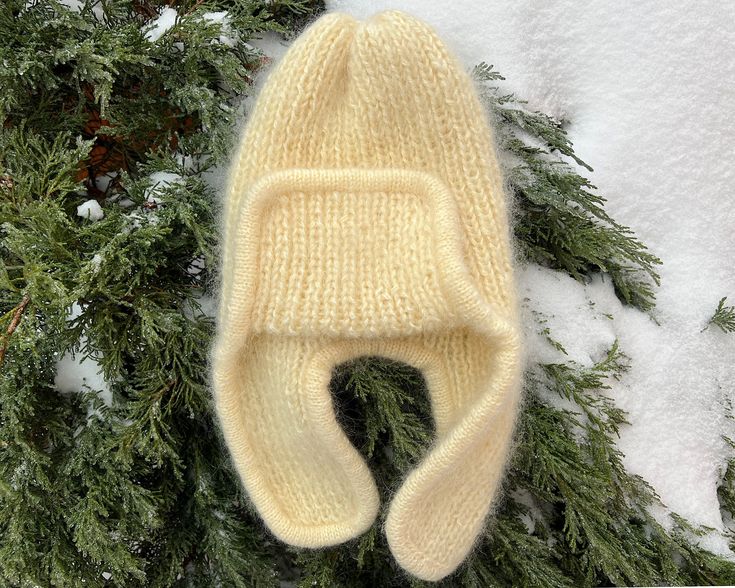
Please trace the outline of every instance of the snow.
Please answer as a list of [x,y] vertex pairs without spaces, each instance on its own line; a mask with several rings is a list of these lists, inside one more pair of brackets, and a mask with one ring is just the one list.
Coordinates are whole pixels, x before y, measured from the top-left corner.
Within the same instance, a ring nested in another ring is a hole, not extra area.
[[[81,12],[85,4],[85,0],[59,0],[59,4],[67,8],[76,12]],[[92,6],[92,12],[99,21],[104,20],[105,16],[105,10],[101,2],[97,1]],[[25,8],[29,8],[34,5],[38,4],[37,0],[26,0]]]
[[219,11],[217,12],[207,12],[202,15],[203,18],[211,22],[220,24],[221,30],[223,34],[219,36],[218,41],[219,42],[233,48],[237,44],[237,40],[233,37],[232,30],[230,26],[229,16],[227,11]]
[[185,155],[182,153],[178,152],[175,154],[175,158],[178,164],[188,171],[193,170],[200,159],[200,157],[195,157],[191,155]]
[[[93,358],[85,357],[80,353],[75,354],[67,352],[56,362],[56,373],[53,386],[62,394],[75,394],[88,389],[97,391],[100,399],[108,406],[112,406],[112,393],[104,377],[100,366]],[[73,303],[67,320],[72,320],[81,314],[83,308],[77,303]],[[80,349],[86,345],[86,337],[82,336],[80,340]]]
[[78,206],[77,207],[77,216],[83,217],[93,221],[97,221],[104,218],[104,213],[99,203],[95,200],[91,199]]
[[[60,4],[73,11],[81,12],[85,5],[85,0],[59,0]],[[104,8],[99,1],[92,4],[92,11],[96,18],[100,21],[104,19]],[[32,6],[36,2],[30,0],[26,2],[26,7]]]
[[[74,11],[80,12],[84,6],[84,0],[60,0],[60,4]],[[29,2],[27,5],[31,3]]]
[[[185,182],[185,179],[180,175],[172,172],[164,171],[158,171],[149,175],[149,186],[144,190],[145,202],[156,206],[150,206],[136,207],[127,214],[130,224],[124,229],[128,231],[139,228],[147,223],[155,224],[160,220],[156,213],[156,209],[165,204],[163,196],[167,189],[178,184]],[[119,200],[118,205],[123,208],[132,208],[135,203],[131,200],[127,198]]]
[[114,179],[118,177],[118,172],[112,171],[107,173],[96,176],[94,182],[96,188],[106,194],[110,186]]
[[[734,433],[724,405],[733,400],[735,376],[735,337],[712,329],[701,332],[722,296],[735,297],[735,238],[731,235],[735,220],[732,187],[735,183],[732,142],[735,126],[731,107],[735,98],[735,30],[735,4],[707,0],[682,4],[647,1],[620,5],[599,0],[583,3],[566,0],[550,3],[521,0],[514,3],[428,0],[330,0],[328,9],[346,11],[360,18],[385,9],[401,9],[431,23],[468,69],[482,60],[492,64],[507,78],[500,88],[529,101],[528,106],[569,121],[568,132],[579,155],[596,170],[586,174],[608,200],[607,210],[615,219],[627,225],[664,261],[655,318],[619,304],[608,281],[597,279],[587,286],[540,268],[520,268],[518,279],[521,294],[532,299],[525,310],[529,359],[542,362],[561,355],[544,341],[532,310],[544,314],[554,337],[565,346],[571,358],[589,366],[617,337],[632,366],[610,392],[619,406],[628,412],[631,425],[623,429],[619,443],[629,472],[641,475],[652,484],[667,507],[693,522],[724,531],[716,490],[730,452],[721,436]],[[701,539],[706,548],[729,554],[726,542],[717,531]]]
[[199,291],[196,295],[195,298],[198,305],[197,307],[190,306],[184,307],[184,311],[189,318],[194,319],[204,316],[212,318],[216,317],[218,305],[218,301],[216,297]]
[[216,23],[224,24],[229,22],[228,17],[228,11],[219,11],[217,12],[208,12],[203,14],[202,18],[211,22]]
[[201,256],[194,259],[191,263],[187,269],[187,273],[193,276],[197,276],[206,266],[205,259]]
[[[285,53],[289,47],[290,43],[284,40],[282,36],[274,32],[269,31],[262,34],[260,38],[251,39],[250,44],[274,62],[281,58]],[[262,82],[263,76],[258,79]]]
[[[539,363],[555,363],[572,361],[584,366],[591,366],[604,358],[617,337],[614,321],[607,316],[620,310],[622,306],[601,276],[594,278],[590,284],[584,286],[566,274],[531,264],[517,269],[517,279],[524,312],[525,339],[528,357]],[[544,327],[549,327],[551,337],[562,345],[566,354],[549,344],[541,332]]]
[[99,269],[102,263],[103,259],[101,254],[97,253],[95,254],[94,254],[91,260],[90,259],[92,265],[95,270],[95,271]]
[[218,37],[218,42],[222,44],[226,45],[229,47],[235,47],[237,44],[237,40],[234,38],[228,35],[223,34]]
[[160,14],[157,19],[148,24],[151,28],[145,33],[145,38],[151,42],[155,42],[164,34],[175,25],[178,14],[174,8],[166,7]]
[[146,200],[157,204],[164,202],[157,194],[161,194],[166,188],[175,184],[184,182],[184,178],[178,174],[164,171],[153,172],[149,177],[151,182],[151,186],[145,190]]

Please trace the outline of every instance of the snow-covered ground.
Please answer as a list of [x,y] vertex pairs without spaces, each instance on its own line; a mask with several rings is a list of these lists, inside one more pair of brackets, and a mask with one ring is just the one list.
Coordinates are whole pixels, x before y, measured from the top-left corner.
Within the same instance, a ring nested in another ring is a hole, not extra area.
[[[632,368],[611,391],[619,406],[628,411],[632,425],[624,429],[619,443],[628,469],[650,481],[667,506],[696,523],[724,529],[716,492],[728,451],[720,436],[730,430],[724,406],[735,394],[735,337],[713,328],[700,332],[722,296],[735,303],[735,102],[735,3],[710,0],[669,3],[658,0],[629,3],[521,0],[514,2],[419,0],[330,0],[327,7],[363,18],[384,9],[401,9],[432,24],[468,68],[483,60],[494,65],[507,79],[501,87],[530,102],[528,107],[570,120],[569,134],[579,155],[596,170],[588,176],[608,200],[607,209],[615,219],[634,228],[640,238],[664,261],[656,318],[660,326],[643,313],[619,305],[609,284],[599,280],[585,287],[563,276],[536,267],[519,273],[521,293],[534,299],[534,308],[550,316],[548,326],[576,360],[589,364],[618,336],[622,348],[632,359]],[[725,553],[727,542],[713,533],[704,540],[707,547]],[[540,360],[559,359],[538,343],[532,349]],[[613,313],[614,320],[605,319],[602,313]],[[529,332],[536,329],[529,314]]]

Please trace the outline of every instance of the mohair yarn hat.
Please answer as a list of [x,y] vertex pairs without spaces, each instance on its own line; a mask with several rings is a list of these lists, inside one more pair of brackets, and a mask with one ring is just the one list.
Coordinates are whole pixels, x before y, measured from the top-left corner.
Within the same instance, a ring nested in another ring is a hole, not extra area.
[[468,76],[429,26],[405,14],[390,10],[362,22],[337,12],[321,17],[298,38],[268,78],[247,125],[231,169],[225,203],[222,282],[216,338],[212,351],[212,372],[217,414],[238,473],[264,523],[281,541],[304,547],[332,546],[359,536],[373,524],[379,510],[379,495],[369,469],[336,420],[329,387],[334,367],[358,356],[380,356],[409,364],[421,370],[428,386],[436,434],[435,442],[393,495],[385,520],[385,531],[393,556],[406,571],[425,580],[440,580],[461,565],[482,530],[501,479],[515,421],[520,390],[521,342],[502,180],[486,116]]

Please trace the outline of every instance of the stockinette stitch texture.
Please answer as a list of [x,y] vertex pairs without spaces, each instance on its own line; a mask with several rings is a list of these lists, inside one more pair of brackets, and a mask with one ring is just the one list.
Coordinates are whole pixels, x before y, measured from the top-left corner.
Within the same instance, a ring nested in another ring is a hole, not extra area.
[[436,434],[436,441],[394,494],[384,523],[392,555],[405,570],[422,579],[439,580],[454,571],[467,556],[483,527],[503,472],[519,401],[522,348],[502,180],[484,110],[465,71],[427,24],[393,10],[361,22],[340,13],[319,18],[295,42],[267,80],[246,127],[229,175],[224,211],[222,278],[216,338],[211,353],[216,411],[233,461],[253,502],[269,529],[284,542],[310,548],[335,545],[360,535],[373,524],[379,509],[378,490],[365,462],[338,424],[328,388],[334,367],[358,356],[382,356],[420,368],[428,386]]

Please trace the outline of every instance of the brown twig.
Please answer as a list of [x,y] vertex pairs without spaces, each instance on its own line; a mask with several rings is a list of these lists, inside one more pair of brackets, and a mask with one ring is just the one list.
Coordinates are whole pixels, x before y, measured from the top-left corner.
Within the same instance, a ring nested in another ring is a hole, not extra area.
[[2,339],[3,340],[2,345],[0,348],[0,366],[3,362],[8,348],[10,338],[18,326],[22,317],[24,311],[30,300],[29,296],[26,294],[21,301],[15,308],[11,321]]
[[197,0],[197,1],[183,16],[187,16],[194,12],[204,1],[205,0]]

